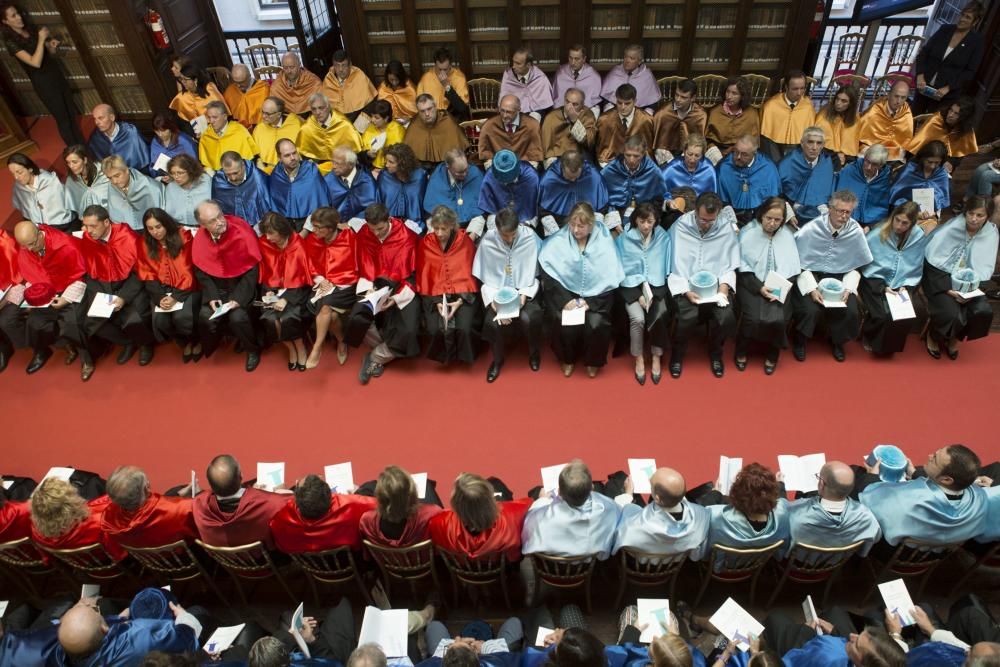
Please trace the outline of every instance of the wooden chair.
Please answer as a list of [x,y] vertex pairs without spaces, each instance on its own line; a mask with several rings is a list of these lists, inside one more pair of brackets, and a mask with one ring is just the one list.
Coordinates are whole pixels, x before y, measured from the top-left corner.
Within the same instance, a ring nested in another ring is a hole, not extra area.
[[680,76],[667,76],[656,80],[664,102],[668,104],[673,102],[675,90],[678,84],[685,80],[688,77]]
[[76,584],[65,572],[49,562],[46,557],[29,538],[25,537],[18,540],[0,543],[0,563],[12,582],[18,585],[27,596],[36,601],[43,599],[32,580],[37,577],[45,577],[58,571],[65,576],[75,588]]
[[477,78],[466,81],[469,93],[469,102],[470,112],[473,117],[480,115],[491,116],[497,113],[499,106],[500,89],[501,85],[499,80],[488,78]]
[[616,600],[615,609],[620,608],[623,601],[626,588],[629,583],[646,587],[667,585],[668,599],[675,599],[675,589],[678,576],[684,564],[688,559],[691,551],[687,551],[676,554],[658,554],[645,552],[625,547],[620,550],[620,570],[619,579],[620,583]]
[[912,62],[915,58],[916,53],[923,41],[922,36],[912,35],[902,35],[894,38],[890,44],[889,58],[884,71],[888,74],[902,74],[913,84],[914,79],[910,72]]
[[590,554],[574,557],[563,557],[540,553],[534,553],[530,555],[534,565],[535,573],[535,592],[534,599],[538,601],[541,583],[555,588],[564,589],[583,588],[585,593],[586,609],[589,614],[592,608],[591,597],[591,582],[594,568],[597,562],[596,554]]
[[935,111],[934,112],[926,113],[917,115],[913,117],[913,125],[914,133],[918,132],[924,124],[936,115]]
[[983,567],[996,568],[1000,568],[1000,542],[996,542],[987,552],[980,556],[972,566],[966,569],[965,573],[952,587],[956,594],[961,595],[964,584],[969,580],[976,571]]
[[230,602],[215,584],[214,577],[209,574],[195,556],[184,539],[176,542],[154,547],[123,547],[144,569],[171,584],[202,579],[218,598],[226,605]]
[[750,93],[750,104],[755,107],[759,108],[767,98],[769,94],[771,85],[771,79],[766,76],[758,74],[744,74],[742,77],[746,83]]
[[440,589],[435,565],[433,545],[429,539],[407,547],[388,547],[376,544],[367,540],[363,541],[366,548],[379,567],[387,594],[391,596],[391,583],[394,579],[408,582],[415,599],[417,594],[417,582],[430,576],[435,590]]
[[228,572],[235,582],[237,591],[243,604],[248,604],[242,585],[243,580],[258,582],[272,578],[276,579],[294,603],[299,599],[290,590],[284,578],[274,563],[269,553],[260,540],[250,544],[231,547],[217,547],[206,544],[200,540],[196,540],[197,544],[215,561]]
[[[939,565],[961,547],[964,542],[947,544],[934,544],[908,538],[904,538],[899,544],[890,559],[876,572],[874,560],[870,555],[865,561],[869,564],[875,584],[898,578],[921,578],[917,589],[913,595],[914,599],[921,599],[924,588],[930,576]],[[861,603],[864,605],[875,589],[873,585]]]
[[751,584],[750,591],[750,606],[754,604],[757,583],[761,571],[783,545],[785,540],[780,540],[772,544],[761,547],[744,549],[718,544],[713,544],[708,558],[702,563],[703,571],[702,582],[694,606],[698,606],[712,579],[729,584],[750,580]]
[[892,86],[899,81],[905,81],[912,86],[912,80],[909,74],[903,73],[890,73],[876,79],[873,91],[872,103],[887,95]]
[[246,52],[251,61],[252,69],[255,71],[260,67],[269,65],[280,66],[280,56],[278,48],[272,44],[264,43],[256,43],[246,47]]
[[469,557],[463,554],[454,553],[439,549],[438,551],[448,570],[452,581],[453,597],[454,606],[458,607],[459,588],[463,586],[468,588],[473,597],[479,589],[499,584],[507,609],[511,608],[506,575],[506,556],[501,552],[487,554],[475,559]]
[[110,581],[123,577],[134,579],[134,575],[121,563],[115,560],[100,542],[84,546],[70,549],[52,549],[36,544],[40,550],[49,554],[70,568],[73,573],[79,575],[81,580],[88,581]]
[[362,579],[349,546],[343,546],[332,549],[318,552],[305,552],[297,554],[289,554],[293,560],[307,575],[317,606],[320,602],[317,583],[326,584],[338,584],[353,580],[361,591],[363,599],[369,604],[373,604],[371,596]]
[[487,119],[478,119],[476,120],[464,121],[459,124],[468,139],[469,145],[466,151],[468,158],[477,164],[480,164],[478,147],[481,129]]
[[253,69],[256,80],[272,82],[282,73],[282,68],[278,66],[274,66],[269,65]]
[[205,68],[209,76],[214,82],[220,92],[224,92],[228,87],[231,82],[231,73],[227,68],[214,66]]
[[825,607],[830,590],[841,569],[856,552],[860,549],[864,542],[858,541],[842,547],[820,547],[802,543],[794,546],[783,566],[780,578],[765,606],[769,609],[787,580],[797,583],[808,584],[826,582],[820,606]]
[[827,88],[826,96],[822,103],[825,104],[833,100],[839,88],[843,86],[852,86],[858,90],[858,114],[860,115],[865,99],[865,95],[871,81],[868,77],[856,74],[841,74],[831,77],[831,83]]
[[697,87],[696,98],[696,102],[700,105],[707,108],[719,103],[727,80],[724,76],[712,74],[698,75],[692,79],[695,83]]
[[857,67],[859,62],[865,39],[865,33],[861,32],[853,32],[842,35],[838,40],[838,44],[833,74],[835,76],[842,74],[853,74],[857,72]]

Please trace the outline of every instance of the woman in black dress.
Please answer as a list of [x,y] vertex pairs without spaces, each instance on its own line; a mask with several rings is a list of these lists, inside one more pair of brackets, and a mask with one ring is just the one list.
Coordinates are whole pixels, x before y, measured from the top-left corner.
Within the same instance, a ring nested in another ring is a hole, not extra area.
[[2,7],[2,33],[6,50],[20,62],[32,84],[36,94],[55,119],[60,136],[66,145],[86,144],[75,117],[78,113],[70,87],[60,67],[56,57],[59,40],[51,36],[49,29],[45,26],[38,28],[28,23],[24,14],[14,3],[4,3]]

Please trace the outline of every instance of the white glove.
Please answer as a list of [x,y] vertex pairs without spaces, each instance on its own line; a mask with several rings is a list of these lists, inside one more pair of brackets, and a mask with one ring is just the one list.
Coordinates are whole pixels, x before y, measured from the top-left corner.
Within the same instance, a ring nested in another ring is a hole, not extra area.
[[482,236],[487,221],[481,216],[474,216],[469,222],[466,228],[466,232],[469,234],[477,237]]
[[570,127],[570,134],[577,142],[582,143],[586,140],[586,129],[579,119]]
[[655,158],[658,164],[661,165],[665,164],[673,160],[673,156],[671,152],[665,149],[661,148],[657,148],[655,151]]
[[363,218],[355,217],[349,220],[347,224],[355,233],[360,232],[361,228],[367,223]]
[[550,236],[559,231],[559,227],[554,217],[550,215],[545,215],[541,220],[543,228],[546,236]]
[[605,220],[605,215],[599,212],[595,211],[594,213],[595,219],[595,224],[603,224]]
[[786,219],[785,217],[786,222],[791,219],[796,217],[794,207],[788,202],[786,202],[785,209]]
[[410,220],[405,220],[404,222],[405,226],[418,235],[423,234],[424,230],[421,223]]
[[555,157],[550,157],[545,159],[544,164],[545,169],[547,169],[559,158]]
[[620,213],[615,209],[611,209],[608,213],[604,215],[603,223],[609,230],[622,226],[622,219]]
[[521,224],[528,226],[532,228],[537,228],[538,220],[537,216],[523,221],[522,220]]
[[711,161],[713,165],[717,165],[724,157],[721,152],[719,148],[715,146],[711,146],[705,153],[705,157]]
[[495,218],[496,218],[495,214],[489,214],[486,220],[486,226],[487,230],[492,230],[496,228]]
[[489,170],[492,164],[492,159],[487,159],[484,163],[484,170],[487,171]]

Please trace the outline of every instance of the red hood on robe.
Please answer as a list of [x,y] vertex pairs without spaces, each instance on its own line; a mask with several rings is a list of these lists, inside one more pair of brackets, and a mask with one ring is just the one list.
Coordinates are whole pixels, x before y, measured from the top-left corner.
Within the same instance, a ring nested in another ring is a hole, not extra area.
[[362,515],[376,506],[375,498],[356,495],[332,494],[330,510],[320,519],[307,519],[301,516],[294,498],[289,498],[285,506],[271,519],[270,526],[276,547],[281,551],[287,553],[320,552],[347,545],[356,550],[361,548],[361,539],[358,527]]
[[76,238],[46,225],[39,225],[39,230],[44,233],[45,248],[43,257],[23,247],[18,248],[18,268],[25,282],[36,284],[41,283],[51,284],[57,293],[61,293],[71,284],[81,279],[85,270],[83,257]]
[[328,244],[311,233],[305,240],[305,244],[310,263],[310,271],[313,276],[319,275],[335,285],[352,285],[358,282],[359,275],[357,251],[357,235],[348,228],[339,232],[332,242]]
[[[409,280],[415,269],[415,256],[418,237],[397,218],[390,218],[391,230],[384,241],[380,241],[366,223],[357,235],[357,245],[360,275],[373,282],[380,277],[387,278],[400,284],[399,289],[403,288],[403,283]],[[413,284],[408,282],[411,289],[415,289]]]
[[269,492],[251,487],[246,489],[235,511],[229,514],[222,511],[215,495],[209,492],[200,494],[194,498],[194,520],[202,540],[207,544],[214,546],[240,546],[261,540],[267,548],[274,548],[269,523],[275,514],[284,506],[288,499],[289,495]]
[[53,549],[73,549],[91,545],[95,543],[101,543],[108,552],[117,562],[127,558],[127,554],[113,538],[102,530],[102,514],[111,503],[110,498],[105,494],[88,502],[90,515],[61,536],[51,538],[41,535],[33,525],[31,539],[41,546]]
[[388,538],[382,533],[377,509],[370,510],[362,516],[359,527],[362,537],[376,544],[393,548],[407,547],[428,539],[429,535],[429,521],[443,511],[438,505],[424,503],[418,503],[415,513],[408,519],[399,538],[395,539]]
[[3,229],[0,229],[0,289],[6,289],[12,285],[23,282],[18,266],[17,258],[19,246],[13,236]]
[[262,258],[260,263],[259,280],[260,284],[267,287],[293,289],[312,285],[312,276],[309,269],[309,259],[306,250],[305,243],[299,235],[293,232],[284,248],[280,248],[265,237],[258,239]]
[[471,558],[477,558],[497,552],[504,552],[509,562],[515,562],[521,559],[521,534],[524,517],[533,501],[529,497],[518,500],[498,503],[500,512],[497,520],[492,527],[477,535],[473,535],[467,531],[456,513],[450,510],[443,511],[432,518],[429,524],[430,537],[436,546],[450,552],[463,554]]
[[203,227],[195,237],[192,246],[192,258],[194,265],[209,275],[218,278],[232,278],[240,276],[259,264],[261,257],[257,236],[247,221],[235,216],[225,215],[227,229],[217,241]]
[[101,528],[119,543],[128,546],[142,548],[156,547],[182,540],[190,541],[198,536],[193,517],[193,504],[191,498],[169,497],[152,492],[143,505],[134,512],[128,512],[118,505],[112,503],[104,510]]
[[0,543],[15,541],[30,536],[32,527],[30,509],[30,502],[24,502],[6,501],[0,508]]
[[184,228],[179,230],[183,244],[181,251],[176,257],[171,257],[165,248],[160,247],[158,259],[153,259],[150,255],[145,242],[140,240],[139,249],[139,258],[136,271],[140,279],[144,281],[156,280],[165,286],[184,291],[196,289],[197,285],[193,270],[192,259],[192,249],[193,239],[190,232]]
[[416,261],[416,290],[419,295],[431,296],[472,292],[478,292],[478,286],[472,274],[472,267],[476,249],[475,245],[464,230],[457,230],[447,250],[442,250],[440,243],[435,235],[430,233],[423,238],[417,248]]
[[111,231],[106,243],[92,238],[85,232],[80,242],[80,249],[84,258],[86,273],[94,280],[105,282],[115,282],[125,280],[137,266],[139,236],[126,225],[119,223],[111,223]]

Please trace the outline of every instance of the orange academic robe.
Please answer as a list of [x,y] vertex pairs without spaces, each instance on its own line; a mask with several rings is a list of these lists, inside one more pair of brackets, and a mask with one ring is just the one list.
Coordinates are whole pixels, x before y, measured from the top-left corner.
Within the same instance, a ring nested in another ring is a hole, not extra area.
[[417,113],[415,103],[416,95],[416,91],[412,84],[408,83],[404,86],[397,89],[391,89],[384,80],[379,86],[377,92],[378,98],[388,101],[392,107],[393,111],[393,119],[408,120],[414,117]]
[[264,101],[270,94],[270,85],[264,81],[256,81],[245,94],[236,84],[230,84],[223,93],[226,103],[230,110],[232,117],[245,126],[251,128],[261,122],[262,118],[261,108]]
[[639,135],[644,137],[650,154],[653,148],[653,121],[651,116],[637,107],[633,112],[633,117],[627,132],[622,127],[617,110],[613,109],[601,115],[597,124],[597,140],[595,150],[598,162],[602,164],[609,163],[623,152],[626,140],[632,136]]
[[538,121],[526,114],[520,114],[518,124],[514,132],[508,132],[498,115],[491,118],[484,123],[481,130],[479,142],[479,156],[482,161],[491,160],[496,153],[505,148],[513,151],[519,159],[532,162],[540,162],[543,158],[540,127]]
[[889,150],[889,160],[901,159],[906,147],[913,140],[913,118],[909,105],[904,103],[894,116],[889,113],[887,98],[882,98],[873,104],[861,118],[858,136],[859,143],[862,149],[879,142]]

